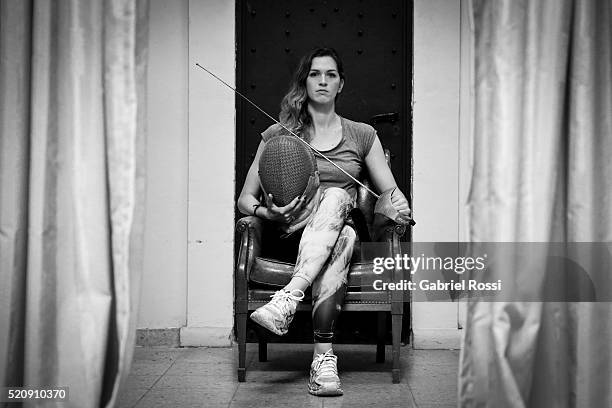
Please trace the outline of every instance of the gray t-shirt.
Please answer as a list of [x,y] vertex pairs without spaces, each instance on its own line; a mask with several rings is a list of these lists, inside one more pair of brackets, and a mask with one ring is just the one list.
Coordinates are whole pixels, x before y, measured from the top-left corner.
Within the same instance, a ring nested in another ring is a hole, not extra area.
[[[321,151],[336,164],[346,171],[352,176],[359,180],[362,178],[362,172],[365,166],[365,159],[369,152],[373,144],[376,137],[376,132],[373,127],[365,123],[357,122],[341,117],[342,137],[339,143],[333,149]],[[356,183],[327,161],[315,154],[320,177],[321,187],[324,190],[330,187],[339,187],[344,189],[355,199],[357,194]],[[273,124],[260,134],[265,143],[271,138],[278,135],[287,133],[279,124]]]

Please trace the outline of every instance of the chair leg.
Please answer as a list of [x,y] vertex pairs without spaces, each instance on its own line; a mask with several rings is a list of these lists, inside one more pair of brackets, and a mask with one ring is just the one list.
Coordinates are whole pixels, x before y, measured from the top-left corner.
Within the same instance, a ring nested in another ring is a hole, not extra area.
[[392,358],[393,356],[392,371],[393,383],[400,383],[400,348],[402,325],[402,314],[393,314],[392,317]]
[[259,340],[259,361],[262,362],[266,362],[267,360],[267,344],[266,340],[260,337]]
[[246,376],[246,337],[247,315],[246,313],[238,313],[236,316],[237,331],[239,354],[238,371],[237,369],[238,379],[239,382],[245,382]]
[[376,363],[385,363],[385,346],[386,324],[386,312],[380,310],[377,314],[377,340]]

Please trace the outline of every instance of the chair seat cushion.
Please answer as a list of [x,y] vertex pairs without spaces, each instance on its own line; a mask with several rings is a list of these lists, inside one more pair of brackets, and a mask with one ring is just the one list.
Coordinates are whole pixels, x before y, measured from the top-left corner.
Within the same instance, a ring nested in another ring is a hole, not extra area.
[[[249,282],[259,286],[280,289],[289,283],[294,271],[294,264],[267,258],[260,257],[256,257],[251,270],[249,278]],[[381,276],[373,273],[373,262],[370,261],[352,262],[348,276],[348,286],[349,290],[372,291],[372,285],[375,279],[380,279]]]
[[[389,293],[385,291],[375,291],[371,289],[368,291],[351,290],[350,287],[345,296],[344,304],[356,303],[387,304],[390,302]],[[274,294],[276,289],[252,288],[248,292],[248,300],[251,302],[260,302],[264,304],[270,301],[271,296]],[[312,299],[310,290],[307,290],[304,300],[299,304],[305,308],[308,309]]]

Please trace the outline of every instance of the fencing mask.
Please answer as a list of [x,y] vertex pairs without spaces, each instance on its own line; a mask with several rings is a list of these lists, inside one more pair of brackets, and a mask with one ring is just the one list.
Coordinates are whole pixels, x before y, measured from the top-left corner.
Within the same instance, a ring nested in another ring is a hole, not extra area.
[[305,203],[311,199],[319,186],[319,175],[315,158],[312,150],[294,136],[284,135],[279,135],[267,141],[260,157],[259,164],[259,175],[261,187],[266,195],[272,194],[274,203],[280,207],[285,206],[298,196],[305,195]]

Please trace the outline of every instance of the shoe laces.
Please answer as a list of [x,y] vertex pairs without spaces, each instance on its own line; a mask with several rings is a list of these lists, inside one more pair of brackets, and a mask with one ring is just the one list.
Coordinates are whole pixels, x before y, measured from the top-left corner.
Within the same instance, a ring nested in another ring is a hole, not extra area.
[[317,377],[334,376],[338,376],[337,367],[337,356],[333,354],[332,349],[329,349],[326,353],[320,354],[315,358],[314,363],[314,370],[316,371]]
[[[280,312],[286,315],[291,311],[290,307],[294,305],[298,302],[304,299],[305,294],[302,290],[296,289],[289,291],[284,289],[277,292],[270,296],[272,299],[271,304],[278,308]],[[298,292],[298,295],[294,295],[293,292]]]

